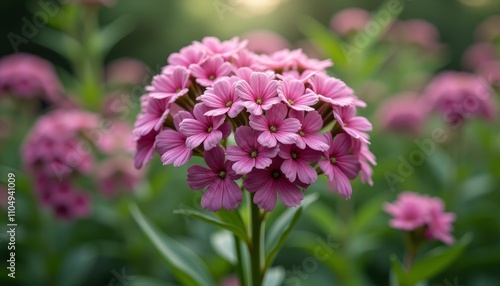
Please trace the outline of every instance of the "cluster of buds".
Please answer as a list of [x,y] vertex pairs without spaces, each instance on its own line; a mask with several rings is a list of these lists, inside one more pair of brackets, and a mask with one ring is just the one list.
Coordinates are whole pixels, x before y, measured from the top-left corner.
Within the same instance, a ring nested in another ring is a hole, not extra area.
[[375,158],[369,150],[369,134],[373,126],[366,118],[356,115],[356,108],[366,106],[344,82],[327,74],[325,70],[333,64],[329,60],[321,61],[309,58],[300,50],[282,50],[269,55],[265,54],[257,55],[245,48],[246,42],[235,38],[222,42],[214,37],[206,37],[200,42],[195,42],[168,57],[168,65],[163,68],[161,74],[155,76],[142,99],[142,107],[135,124],[134,134],[137,145],[135,164],[138,169],[145,164],[158,152],[164,165],[172,164],[176,167],[186,164],[193,155],[203,157],[208,168],[197,165],[188,168],[187,182],[192,190],[206,189],[201,203],[204,208],[215,212],[223,208],[230,210],[237,208],[242,201],[242,190],[235,181],[242,179],[242,187],[254,194],[254,202],[263,210],[270,211],[275,207],[278,197],[284,205],[291,207],[300,205],[303,198],[303,191],[318,179],[318,175],[325,174],[334,188],[345,198],[350,198],[352,192],[351,181],[361,173],[361,181],[371,183],[371,165],[375,165]]

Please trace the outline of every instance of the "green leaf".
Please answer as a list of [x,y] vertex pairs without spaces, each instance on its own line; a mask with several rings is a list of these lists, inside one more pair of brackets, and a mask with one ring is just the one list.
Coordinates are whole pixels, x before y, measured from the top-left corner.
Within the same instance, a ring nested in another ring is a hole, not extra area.
[[343,221],[338,219],[337,215],[332,211],[331,207],[326,206],[323,202],[320,201],[310,208],[306,214],[306,216],[311,219],[309,220],[317,226],[317,228],[322,230],[326,233],[332,235],[337,238],[341,237],[346,227]]
[[210,238],[210,241],[214,250],[222,257],[229,262],[233,264],[237,263],[237,255],[235,252],[235,244],[234,237],[231,232],[224,230],[213,233]]
[[428,252],[425,256],[418,260],[412,267],[409,275],[410,277],[410,282],[415,283],[420,281],[427,280],[431,278],[442,271],[457,259],[471,241],[473,237],[471,233],[467,233],[458,242],[451,246],[444,246],[436,248]]
[[129,15],[123,15],[111,23],[107,26],[103,28],[97,38],[98,42],[98,46],[103,54],[106,54],[110,49],[131,32],[132,32],[136,25],[136,20],[133,16]]
[[161,233],[152,225],[147,221],[136,204],[131,204],[129,207],[131,214],[136,222],[161,255],[164,260],[171,268],[175,276],[185,285],[216,285],[206,266],[200,258],[188,248],[169,237]]
[[299,23],[299,28],[320,51],[330,58],[331,58],[335,65],[340,70],[344,70],[348,64],[348,60],[344,52],[343,47],[344,43],[339,39],[325,27],[314,19],[310,17],[304,17]]
[[61,55],[70,61],[73,61],[73,59],[82,53],[83,48],[81,44],[77,40],[66,34],[50,28],[46,27],[41,32],[39,37],[36,37],[35,42],[40,45],[45,47]]
[[372,221],[377,218],[377,215],[381,213],[382,205],[385,200],[385,195],[379,196],[371,199],[367,202],[362,205],[357,211],[354,221],[354,226],[355,230],[358,234],[363,231],[370,226]]
[[278,286],[283,285],[283,281],[284,281],[286,273],[284,268],[282,267],[275,267],[268,270],[265,275],[263,283],[263,286]]
[[406,283],[407,279],[407,274],[402,264],[399,260],[395,254],[391,254],[390,258],[391,262],[391,272],[392,276],[391,281],[391,285],[403,285]]
[[222,209],[217,212],[214,213],[219,219],[228,224],[233,225],[242,231],[244,235],[243,239],[245,242],[247,237],[246,232],[246,227],[245,225],[238,209],[232,211],[224,210],[226,209]]
[[204,212],[193,209],[187,208],[182,209],[174,210],[174,214],[180,214],[195,217],[203,221],[213,225],[230,231],[244,241],[247,241],[245,229],[240,226],[230,223],[228,223],[219,219],[212,214],[207,212]]
[[81,285],[85,278],[90,275],[96,261],[97,256],[97,252],[95,248],[91,246],[87,245],[73,250],[67,254],[61,265],[58,285],[62,286],[66,286]]
[[303,201],[301,206],[297,208],[287,208],[276,220],[273,224],[270,230],[267,238],[265,243],[267,256],[266,257],[266,265],[269,266],[271,265],[279,250],[282,246],[298,221],[303,210],[319,198],[319,193],[315,193],[305,197]]

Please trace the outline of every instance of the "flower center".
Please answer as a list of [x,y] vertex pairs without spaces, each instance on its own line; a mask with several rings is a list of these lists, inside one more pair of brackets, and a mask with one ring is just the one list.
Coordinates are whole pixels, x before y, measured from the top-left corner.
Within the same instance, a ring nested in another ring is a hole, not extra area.
[[260,105],[264,102],[263,101],[261,98],[258,98],[256,101],[257,104]]
[[304,131],[300,130],[299,131],[299,135],[302,137],[304,137],[306,134]]
[[337,160],[335,157],[330,157],[330,160],[331,164],[334,164],[332,165],[336,164]]
[[293,159],[297,159],[298,155],[296,152],[291,152],[291,158]]
[[226,176],[226,172],[224,171],[220,171],[218,175],[221,179],[224,179]]
[[291,105],[294,105],[294,101],[290,99],[288,99],[288,103]]
[[273,133],[277,131],[277,130],[276,126],[273,125],[269,127],[270,132],[274,132]]
[[209,78],[209,80],[214,80],[215,79],[215,75],[211,75],[207,78]]
[[228,107],[232,106],[233,102],[231,101],[227,101],[229,102],[226,102],[225,106]]
[[277,170],[273,170],[271,174],[274,179],[278,179],[281,175],[281,172]]
[[213,131],[213,126],[210,126],[207,130],[208,134],[209,133]]
[[251,152],[250,155],[251,158],[256,158],[258,154],[259,153],[255,150]]

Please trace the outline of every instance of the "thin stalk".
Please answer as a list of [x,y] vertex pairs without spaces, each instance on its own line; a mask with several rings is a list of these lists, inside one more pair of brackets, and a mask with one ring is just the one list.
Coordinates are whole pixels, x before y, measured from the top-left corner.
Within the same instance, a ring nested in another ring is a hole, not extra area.
[[251,214],[250,218],[251,228],[251,244],[249,245],[249,249],[251,264],[252,282],[252,286],[261,286],[263,279],[264,275],[263,262],[264,247],[263,240],[264,233],[263,229],[262,218],[260,214],[260,210],[256,204],[253,201],[254,194],[253,193],[249,201]]
[[243,258],[241,244],[239,238],[235,235],[233,235],[234,239],[235,246],[235,250],[237,255],[237,259],[236,270],[240,281],[240,285],[243,286],[247,286],[247,280],[246,280],[244,268],[243,263]]

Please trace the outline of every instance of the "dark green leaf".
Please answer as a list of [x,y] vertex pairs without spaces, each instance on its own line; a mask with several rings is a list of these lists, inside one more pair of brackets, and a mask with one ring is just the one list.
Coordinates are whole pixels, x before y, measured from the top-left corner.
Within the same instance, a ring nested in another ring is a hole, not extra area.
[[216,285],[209,273],[206,266],[198,256],[189,249],[171,238],[161,233],[152,225],[144,217],[136,204],[130,204],[130,211],[134,219],[151,242],[160,253],[165,262],[169,265],[180,282],[186,285]]

